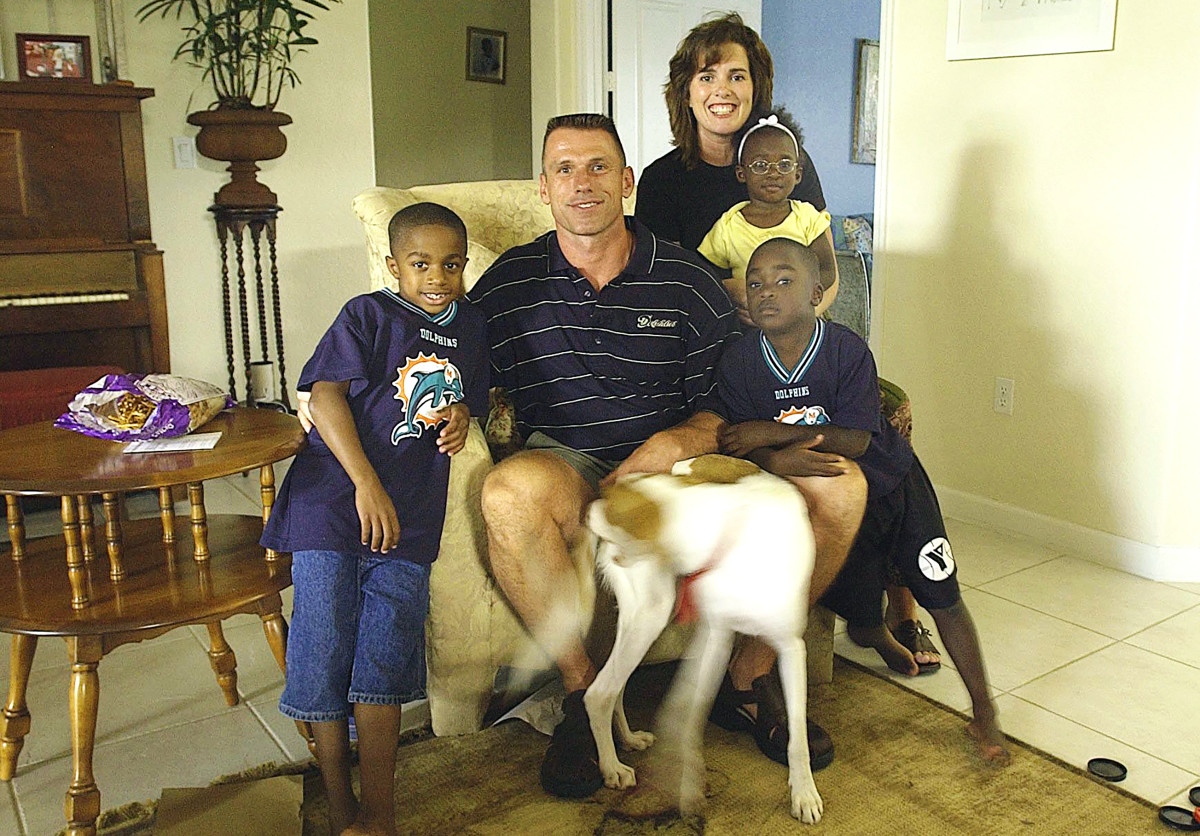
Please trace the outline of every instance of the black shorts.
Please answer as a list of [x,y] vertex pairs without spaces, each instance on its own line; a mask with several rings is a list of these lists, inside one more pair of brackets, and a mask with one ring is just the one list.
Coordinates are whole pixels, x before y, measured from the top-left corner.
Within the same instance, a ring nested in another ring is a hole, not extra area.
[[881,600],[886,581],[889,557],[894,564],[904,585],[910,589],[919,605],[930,610],[950,607],[960,600],[955,563],[934,489],[916,455],[909,473],[892,492],[882,497],[868,499],[862,524],[845,564],[820,602],[856,625],[875,626],[882,622]]

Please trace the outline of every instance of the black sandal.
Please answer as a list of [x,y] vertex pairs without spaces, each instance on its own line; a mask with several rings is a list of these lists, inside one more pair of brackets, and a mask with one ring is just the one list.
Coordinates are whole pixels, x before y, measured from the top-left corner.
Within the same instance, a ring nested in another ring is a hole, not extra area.
[[[931,641],[932,632],[918,620],[907,620],[900,623],[894,628],[890,628],[890,632],[897,641],[914,655],[919,652],[941,654],[940,650]],[[919,671],[918,675],[931,674],[941,669],[941,661],[930,663],[918,663]]]
[[564,718],[555,729],[540,768],[541,783],[546,792],[557,797],[577,799],[589,797],[603,786],[604,781],[599,769],[597,748],[583,700],[585,691],[581,689],[567,695],[563,704]]
[[[788,762],[787,751],[789,738],[786,707],[777,666],[769,672],[755,679],[750,691],[740,691],[734,688],[730,675],[726,673],[710,714],[710,720],[727,731],[751,733],[759,750],[772,760],[786,766]],[[813,771],[821,770],[832,762],[834,755],[833,743],[829,735],[817,724],[808,718],[807,731],[810,754],[810,766]],[[745,705],[756,704],[757,717],[751,715]]]
[[727,670],[710,712],[709,719],[720,728],[734,732],[752,732],[755,724],[754,718],[744,706],[758,702],[754,690],[740,691],[734,688],[730,675]]

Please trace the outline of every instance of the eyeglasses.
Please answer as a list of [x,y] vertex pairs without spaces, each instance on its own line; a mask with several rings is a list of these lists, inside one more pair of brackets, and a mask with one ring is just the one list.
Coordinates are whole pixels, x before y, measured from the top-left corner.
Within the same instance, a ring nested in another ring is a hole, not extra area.
[[788,158],[784,158],[774,163],[759,159],[753,161],[746,166],[750,171],[757,175],[766,175],[769,171],[773,169],[784,176],[799,168],[798,162]]

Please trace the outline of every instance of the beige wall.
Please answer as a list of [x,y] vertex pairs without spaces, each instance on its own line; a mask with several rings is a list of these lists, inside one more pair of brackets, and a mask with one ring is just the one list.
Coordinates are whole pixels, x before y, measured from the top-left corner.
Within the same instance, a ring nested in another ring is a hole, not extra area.
[[[373,84],[376,171],[379,185],[398,186],[491,179],[530,177],[530,0],[413,0],[371,0],[370,53]],[[507,31],[506,81],[505,85],[465,80],[466,27]]]
[[[321,42],[295,62],[302,86],[284,92],[279,108],[294,117],[294,124],[284,129],[290,147],[281,159],[263,163],[259,178],[275,191],[284,210],[278,222],[278,254],[288,371],[292,387],[305,360],[341,305],[349,296],[368,290],[363,230],[349,207],[355,193],[374,184],[366,0],[346,0],[312,22],[311,33]],[[121,75],[157,92],[142,104],[153,239],[164,253],[173,371],[225,384],[226,376],[221,312],[219,251],[212,218],[207,211],[214,193],[226,179],[224,164],[201,158],[197,170],[176,170],[173,166],[171,136],[194,136],[197,129],[185,123],[186,113],[208,105],[212,90],[200,81],[200,71],[170,59],[181,38],[175,19],[138,23],[135,14],[138,2],[125,2],[129,63]],[[29,25],[28,14],[45,13],[41,0],[20,0],[27,13],[19,25]]]
[[[1188,0],[1121,4],[1113,52],[949,62],[945,60],[946,4],[940,0],[895,3],[892,77],[881,239],[876,338],[882,373],[907,387],[914,404],[917,449],[938,485],[1151,546],[1200,547],[1197,368],[1196,232],[1200,169],[1192,149],[1200,138],[1200,58],[1193,37],[1200,28],[1200,5]],[[1015,378],[1015,415],[1006,418],[991,411],[994,377]]]

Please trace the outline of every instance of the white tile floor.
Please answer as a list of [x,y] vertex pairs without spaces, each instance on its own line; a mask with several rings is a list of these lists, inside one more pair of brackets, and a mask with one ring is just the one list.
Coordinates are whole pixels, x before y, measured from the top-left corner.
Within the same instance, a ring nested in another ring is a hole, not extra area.
[[[948,526],[966,599],[980,632],[1005,732],[1081,767],[1091,756],[1115,757],[1130,768],[1123,787],[1155,803],[1187,804],[1187,789],[1200,784],[1200,740],[1195,731],[1200,714],[1200,584],[1159,584],[1094,565],[1020,538],[949,519]],[[104,808],[157,797],[163,787],[204,785],[216,777],[266,761],[304,759],[308,753],[293,725],[275,710],[283,682],[255,618],[244,615],[227,621],[225,635],[237,654],[241,705],[226,708],[206,658],[207,634],[203,628],[183,628],[146,643],[119,648],[100,663],[101,694],[94,766]],[[33,722],[13,783],[0,787],[0,835],[45,836],[63,827],[63,795],[70,778],[70,751],[65,707],[68,674],[60,641],[42,639],[27,694]],[[206,484],[209,513],[258,513],[258,480],[234,476]],[[948,661],[940,673],[915,679],[893,676],[899,682],[959,710],[969,706],[965,690]],[[841,632],[834,643],[838,654],[887,672],[875,653],[854,647]],[[0,679],[7,694],[8,653],[0,652]],[[406,725],[426,721],[427,710],[406,711]],[[56,525],[52,513],[30,527]]]

